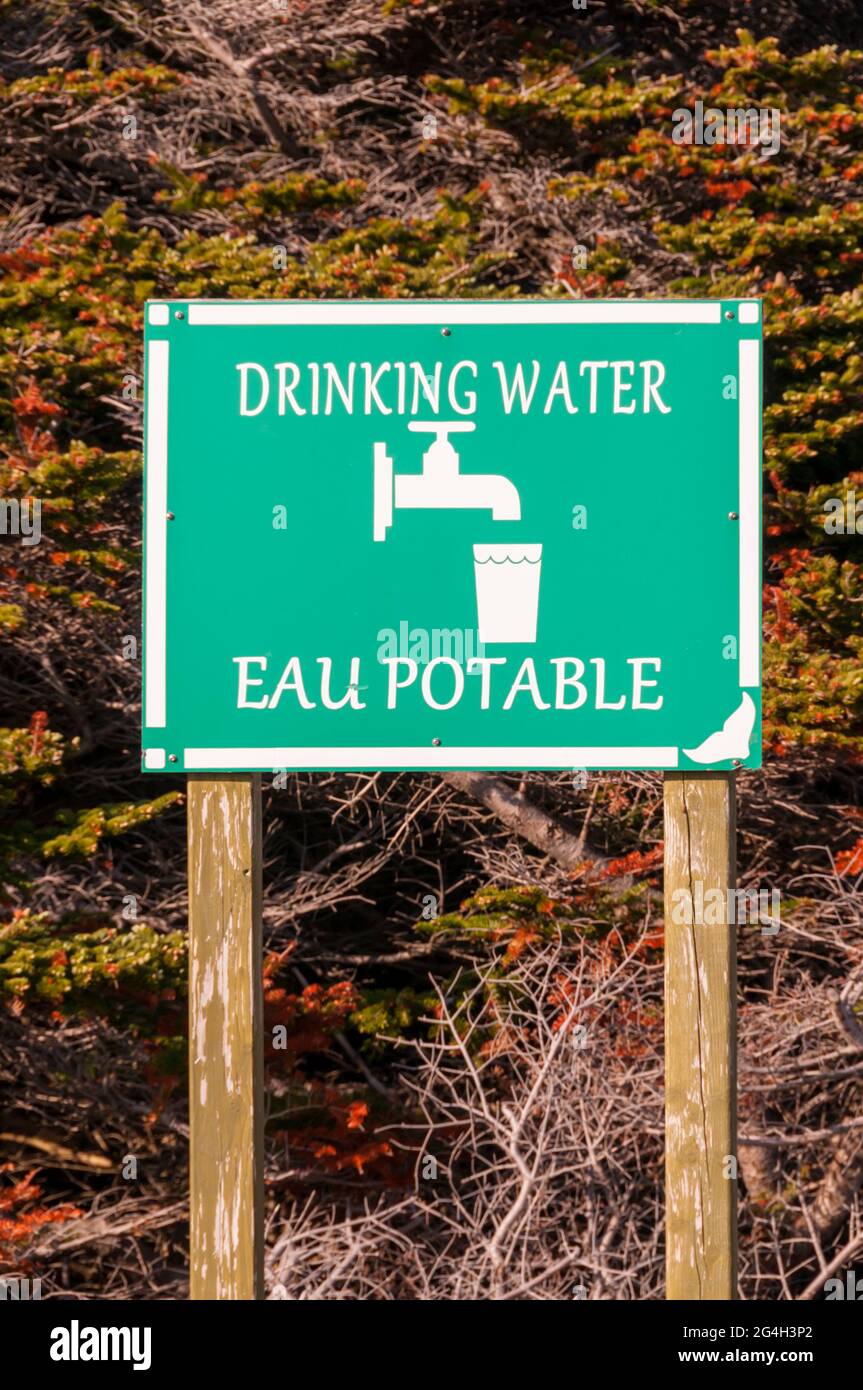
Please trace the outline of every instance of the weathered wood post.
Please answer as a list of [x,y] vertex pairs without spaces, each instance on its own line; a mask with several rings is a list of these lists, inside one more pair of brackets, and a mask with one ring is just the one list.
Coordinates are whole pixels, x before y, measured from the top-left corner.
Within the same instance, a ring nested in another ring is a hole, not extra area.
[[263,1298],[263,1075],[261,775],[188,775],[189,934],[190,1233],[190,1298],[195,1299],[243,1300]]
[[[736,914],[726,910],[736,873],[735,774],[722,772],[665,773],[664,802],[666,1193],[666,1297],[670,1300],[730,1300],[736,1297],[737,1238],[736,1231]],[[723,906],[720,913],[702,911],[706,894],[721,889]],[[704,924],[711,921],[721,914],[721,925]]]

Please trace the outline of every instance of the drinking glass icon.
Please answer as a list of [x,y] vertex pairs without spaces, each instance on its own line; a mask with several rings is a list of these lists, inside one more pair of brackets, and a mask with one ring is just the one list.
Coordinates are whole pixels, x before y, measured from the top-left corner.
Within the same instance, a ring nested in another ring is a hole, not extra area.
[[536,639],[542,550],[542,544],[475,544],[473,548],[478,620],[479,640],[483,643],[534,643]]

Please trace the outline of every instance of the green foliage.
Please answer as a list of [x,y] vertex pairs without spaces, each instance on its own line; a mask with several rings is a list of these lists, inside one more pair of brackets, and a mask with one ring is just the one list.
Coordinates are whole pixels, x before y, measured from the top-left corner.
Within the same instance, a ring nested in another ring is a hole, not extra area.
[[57,770],[71,751],[76,749],[78,740],[67,742],[61,734],[38,727],[24,728],[0,728],[0,809],[10,806],[24,790],[33,785],[49,786],[56,780]]
[[500,942],[505,946],[503,964],[510,964],[526,947],[548,939],[595,938],[603,936],[613,927],[623,931],[634,940],[643,921],[649,887],[640,883],[627,890],[610,892],[607,884],[596,883],[567,898],[551,898],[540,889],[528,885],[509,888],[485,888],[462,903],[459,912],[442,915],[430,921],[420,920],[414,928],[421,935],[467,941],[478,939],[491,943]]
[[438,1001],[436,995],[429,991],[419,991],[411,987],[360,990],[362,1005],[351,1014],[349,1020],[351,1026],[364,1038],[389,1037],[401,1037],[410,1032],[420,1020],[432,1016]]
[[17,604],[0,604],[0,631],[8,633],[14,632],[23,626],[25,621],[25,614],[23,608]]
[[770,36],[757,41],[749,30],[739,29],[736,33],[737,45],[722,45],[706,54],[712,64],[723,71],[722,94],[745,104],[774,100],[779,96],[820,96],[823,100],[842,98],[853,101],[859,91],[859,75],[863,54],[857,50],[837,51],[836,45],[826,45],[799,56],[787,57],[781,52],[778,41]]
[[78,751],[78,739],[67,740],[60,734],[47,728],[47,715],[37,710],[28,728],[0,729],[0,809],[15,806],[19,815],[0,830],[0,863],[8,864],[23,857],[79,859],[93,857],[104,840],[114,838],[157,817],[181,799],[181,792],[175,791],[145,801],[116,803],[82,809],[59,809],[47,825],[21,812],[34,800],[34,793],[39,789],[52,787],[60,776],[67,759]]
[[161,1000],[171,1002],[186,990],[186,939],[181,931],[163,934],[143,923],[121,930],[111,926],[90,930],[52,925],[47,914],[24,914],[0,930],[0,994],[15,998],[63,1005],[66,1010],[85,1008],[103,1012],[122,993],[127,1002],[132,995],[151,1005]]
[[812,744],[830,743],[849,749],[859,747],[858,729],[863,721],[863,643],[858,616],[863,598],[860,565],[832,557],[794,549],[776,558],[782,566],[782,585],[768,586],[765,595],[765,627],[768,640],[765,647],[765,742],[779,749],[795,743]]
[[90,103],[106,97],[115,98],[127,96],[133,93],[137,97],[170,91],[181,79],[177,73],[161,65],[152,65],[142,68],[131,67],[115,69],[110,72],[103,72],[96,54],[91,64],[84,69],[70,70],[58,67],[37,76],[21,78],[6,84],[0,78],[0,104],[8,103],[24,96],[31,105],[38,105],[40,99],[59,98],[67,105],[76,102]]
[[[775,273],[792,274],[804,258],[808,274],[822,281],[825,290],[838,290],[859,284],[860,240],[863,229],[863,208],[851,202],[841,211],[829,204],[820,204],[809,214],[790,213],[780,222],[768,217],[758,217],[746,208],[723,208],[710,220],[694,220],[684,225],[660,222],[656,228],[661,243],[670,250],[689,254],[695,262],[706,267],[715,266],[717,261],[727,269],[729,291],[735,294],[733,274],[756,266]],[[713,284],[722,293],[723,285],[714,279]]]
[[50,835],[40,841],[40,849],[45,858],[62,857],[88,857],[95,853],[103,839],[115,837],[156,817],[181,799],[181,792],[168,792],[150,801],[110,804],[81,811],[61,811]]
[[173,165],[161,164],[161,168],[173,186],[172,190],[156,193],[157,201],[167,204],[173,214],[187,214],[205,210],[215,210],[225,213],[240,225],[254,225],[260,222],[308,212],[329,211],[350,207],[358,202],[365,190],[361,180],[351,178],[335,182],[307,173],[291,173],[282,179],[263,183],[254,180],[240,187],[208,188],[204,174],[187,175]]
[[544,63],[535,54],[531,59],[527,84],[520,86],[496,77],[479,84],[471,84],[460,78],[426,77],[426,87],[434,94],[447,97],[452,114],[477,115],[490,124],[506,126],[520,125],[533,138],[545,136],[561,140],[575,132],[611,138],[617,127],[620,133],[654,115],[672,99],[677,89],[676,80],[639,78],[631,82],[614,74],[621,64],[609,64],[604,81],[580,80],[568,68]]

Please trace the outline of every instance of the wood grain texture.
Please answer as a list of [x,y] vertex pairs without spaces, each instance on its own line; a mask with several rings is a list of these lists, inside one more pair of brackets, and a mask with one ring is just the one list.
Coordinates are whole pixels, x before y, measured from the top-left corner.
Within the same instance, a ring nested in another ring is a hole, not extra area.
[[[699,925],[695,897],[699,880],[705,891],[735,887],[735,786],[733,773],[667,773],[664,780],[665,836],[664,882],[665,904],[666,1296],[669,1300],[730,1300],[736,1298],[737,1243],[736,1222],[737,1194],[734,1159],[736,1152],[736,929],[724,911],[722,925]],[[691,898],[691,923],[681,923],[681,903]]]
[[207,774],[188,776],[190,1180],[190,1298],[195,1299],[241,1300],[263,1298],[263,1023],[261,914],[261,791],[259,775],[237,774],[215,778]]

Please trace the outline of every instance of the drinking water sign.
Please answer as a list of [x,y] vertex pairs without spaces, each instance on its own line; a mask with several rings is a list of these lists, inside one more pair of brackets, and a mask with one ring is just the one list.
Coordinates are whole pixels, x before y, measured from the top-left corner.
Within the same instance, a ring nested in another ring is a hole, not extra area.
[[735,301],[150,302],[146,314],[146,418],[144,768],[153,771],[512,768],[725,769],[760,766],[760,304]]

